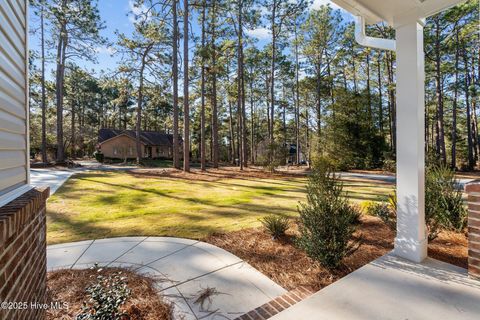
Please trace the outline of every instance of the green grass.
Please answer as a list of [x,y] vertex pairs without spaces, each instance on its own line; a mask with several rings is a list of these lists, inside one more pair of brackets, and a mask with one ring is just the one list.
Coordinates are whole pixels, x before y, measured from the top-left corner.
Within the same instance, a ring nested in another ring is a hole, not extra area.
[[[305,200],[305,190],[306,178],[265,179],[241,177],[234,179],[220,179],[213,181],[192,180],[170,177],[148,177],[122,172],[96,172],[76,174],[62,186],[50,199],[48,205],[48,228],[47,239],[50,244],[97,238],[124,236],[171,236],[198,239],[215,232],[225,232],[261,225],[258,219],[269,214],[296,216],[298,202]],[[360,204],[370,201],[380,201],[393,191],[393,184],[365,179],[348,178],[343,181],[345,190],[351,201]]]
[[172,236],[190,238],[200,238],[215,232],[229,231],[260,225],[258,218],[271,213],[292,216],[297,215],[297,202],[304,199],[305,178],[271,179],[221,179],[214,181],[187,180],[179,178],[159,177],[153,178],[137,176],[124,172],[79,173],[73,177],[50,198],[48,205],[48,228],[47,239],[49,244],[107,237],[148,235],[153,236]]

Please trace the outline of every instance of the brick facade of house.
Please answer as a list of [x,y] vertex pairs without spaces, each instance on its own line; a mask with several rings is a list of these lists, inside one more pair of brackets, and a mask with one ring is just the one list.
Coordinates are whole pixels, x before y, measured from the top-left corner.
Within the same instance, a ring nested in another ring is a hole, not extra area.
[[466,190],[468,197],[468,256],[468,264],[469,276],[480,279],[480,180],[477,180],[466,185]]
[[[2,305],[0,309],[0,319],[32,319],[41,320],[45,318],[45,310],[39,305],[46,303],[46,201],[49,195],[49,188],[37,188],[29,191],[8,204],[0,208],[0,301]],[[32,307],[32,303],[37,304]]]

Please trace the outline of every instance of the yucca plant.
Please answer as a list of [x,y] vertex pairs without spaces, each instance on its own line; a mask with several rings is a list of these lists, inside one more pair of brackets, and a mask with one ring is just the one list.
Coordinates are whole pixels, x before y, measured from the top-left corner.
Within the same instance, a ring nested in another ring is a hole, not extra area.
[[280,237],[285,235],[285,233],[288,229],[290,224],[290,220],[288,217],[272,214],[271,214],[260,219],[260,221],[269,234],[270,233],[273,239],[277,239]]

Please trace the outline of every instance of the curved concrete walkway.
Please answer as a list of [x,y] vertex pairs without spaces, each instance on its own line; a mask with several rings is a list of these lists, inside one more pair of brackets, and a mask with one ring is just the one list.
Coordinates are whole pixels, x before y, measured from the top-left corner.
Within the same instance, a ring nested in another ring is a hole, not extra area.
[[[80,269],[92,267],[97,262],[100,266],[119,267],[127,267],[137,272],[147,274],[158,280],[156,284],[158,289],[174,306],[175,314],[178,319],[233,319],[268,302],[277,296],[287,293],[284,289],[242,260],[234,255],[222,249],[207,243],[187,239],[163,237],[126,237],[84,241],[47,246],[47,266],[49,271],[57,269],[68,268]],[[201,302],[198,297],[209,287],[212,294]]]

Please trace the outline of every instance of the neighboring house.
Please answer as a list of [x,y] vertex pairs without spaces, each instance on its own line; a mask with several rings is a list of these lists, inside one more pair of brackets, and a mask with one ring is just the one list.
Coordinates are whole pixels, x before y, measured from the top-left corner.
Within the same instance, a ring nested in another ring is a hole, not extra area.
[[[132,158],[136,158],[137,154],[136,143],[136,130],[99,129],[97,150],[101,151],[105,158],[123,159]],[[154,131],[141,131],[140,134],[141,150],[142,158],[153,158],[173,159],[173,135]],[[180,138],[180,144],[182,142]],[[181,145],[179,149],[181,150]]]
[[[292,143],[288,143],[285,145],[284,146],[287,151],[286,163],[288,164],[292,164],[296,162],[297,146],[296,144]],[[300,163],[302,164],[306,164],[307,158],[304,152],[300,151]]]

